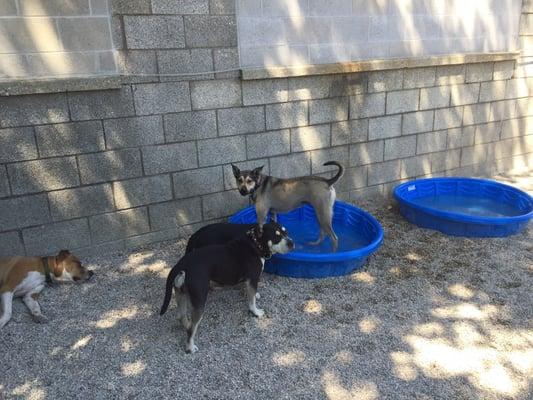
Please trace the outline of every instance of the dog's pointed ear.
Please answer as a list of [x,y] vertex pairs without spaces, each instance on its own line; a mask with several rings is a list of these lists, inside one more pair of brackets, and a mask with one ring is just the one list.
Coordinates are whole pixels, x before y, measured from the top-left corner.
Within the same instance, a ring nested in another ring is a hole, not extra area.
[[56,257],[59,262],[67,258],[70,254],[69,250],[61,250]]
[[233,172],[235,178],[238,178],[240,175],[240,169],[236,166],[233,164],[231,164]]
[[256,168],[252,171],[255,176],[259,176],[261,174],[262,170],[264,167],[264,165]]

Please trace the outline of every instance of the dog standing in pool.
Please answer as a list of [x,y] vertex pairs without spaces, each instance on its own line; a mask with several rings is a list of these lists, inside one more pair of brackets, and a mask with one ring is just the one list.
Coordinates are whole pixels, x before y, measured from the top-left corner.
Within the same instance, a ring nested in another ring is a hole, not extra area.
[[250,170],[241,171],[238,167],[232,164],[233,173],[237,183],[238,190],[242,196],[250,196],[255,205],[258,223],[261,229],[269,212],[275,222],[277,212],[288,212],[307,202],[312,205],[315,211],[320,228],[320,236],[312,245],[317,245],[321,243],[326,235],[330,237],[334,252],[338,247],[338,239],[332,227],[333,210],[336,194],[333,185],[342,177],[344,170],[341,164],[335,161],[328,161],[323,166],[336,166],[339,172],[333,177],[328,179],[316,176],[308,176],[286,179],[276,178],[262,173],[263,166]]

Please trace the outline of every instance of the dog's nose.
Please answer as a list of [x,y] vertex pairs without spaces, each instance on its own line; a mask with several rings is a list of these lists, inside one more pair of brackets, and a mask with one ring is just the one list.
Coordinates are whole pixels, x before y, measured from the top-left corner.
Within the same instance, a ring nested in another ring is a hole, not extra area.
[[240,189],[239,191],[241,195],[246,195],[247,193],[246,189]]
[[289,239],[287,239],[287,243],[288,247],[290,250],[294,249],[294,245],[295,247],[293,240]]

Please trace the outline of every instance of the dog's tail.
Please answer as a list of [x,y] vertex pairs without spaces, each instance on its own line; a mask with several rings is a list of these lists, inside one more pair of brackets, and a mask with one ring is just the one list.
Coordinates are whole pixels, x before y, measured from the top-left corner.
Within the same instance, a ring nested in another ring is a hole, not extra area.
[[172,291],[176,277],[184,270],[184,266],[179,265],[183,263],[181,259],[172,269],[169,274],[167,278],[165,295],[163,304],[160,311],[160,315],[163,315],[167,311],[172,295]]
[[329,166],[333,165],[338,167],[339,170],[335,176],[331,178],[326,180],[327,184],[331,186],[337,182],[342,176],[344,174],[344,170],[343,166],[339,163],[335,161],[330,161],[325,163],[324,162],[323,166]]

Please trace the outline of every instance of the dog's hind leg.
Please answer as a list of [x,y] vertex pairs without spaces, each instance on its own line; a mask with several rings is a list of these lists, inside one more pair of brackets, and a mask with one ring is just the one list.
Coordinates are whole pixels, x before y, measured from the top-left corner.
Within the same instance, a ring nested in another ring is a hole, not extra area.
[[0,329],[8,323],[11,318],[12,314],[12,304],[13,292],[3,292],[0,297],[1,297],[2,310],[2,314],[0,318]]
[[182,271],[176,278],[174,282],[174,286],[177,308],[178,318],[182,324],[185,329],[189,329],[191,324],[188,314],[189,299],[185,291],[184,285],[185,279],[185,271]]
[[190,327],[187,329],[187,333],[188,339],[187,337],[186,352],[189,353],[194,353],[198,351],[198,347],[195,344],[195,339],[197,331],[198,326],[202,318],[203,314],[203,308],[198,309],[193,306],[191,316],[192,318]]
[[320,228],[320,239],[314,244],[318,244],[323,240],[324,234],[329,236],[331,240],[334,253],[338,247],[338,238],[333,229],[332,224],[333,212],[333,208],[335,200],[335,191],[332,187],[330,190],[330,197],[326,199],[316,202],[312,204],[314,208]]
[[264,310],[257,308],[256,303],[257,285],[257,281],[248,279],[246,282],[246,287],[248,306],[250,312],[255,316],[259,318],[264,315]]

